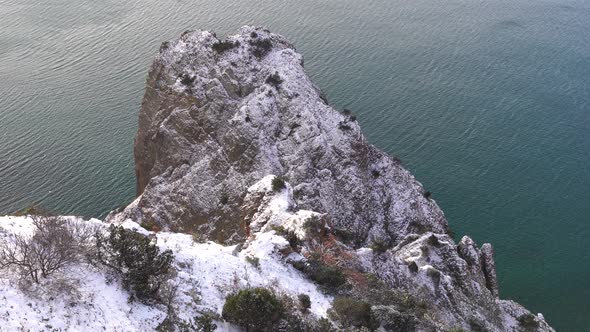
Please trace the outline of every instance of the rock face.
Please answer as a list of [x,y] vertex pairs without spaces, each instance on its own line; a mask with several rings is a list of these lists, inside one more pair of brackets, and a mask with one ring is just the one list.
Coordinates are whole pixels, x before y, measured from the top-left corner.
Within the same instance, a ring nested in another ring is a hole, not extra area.
[[[296,239],[295,244],[280,250],[286,264],[304,264],[314,254],[345,271],[353,295],[373,299],[380,297],[366,286],[374,276],[389,297],[372,303],[373,314],[386,331],[447,331],[455,327],[471,331],[553,331],[540,315],[533,315],[515,302],[500,300],[492,246],[486,243],[480,248],[466,235],[457,246],[449,234],[447,223],[442,211],[400,162],[367,143],[353,115],[330,107],[304,71],[302,57],[286,39],[261,28],[243,27],[236,35],[220,41],[214,34],[204,31],[185,32],[180,39],[163,44],[151,68],[141,109],[135,151],[138,197],[130,206],[107,217],[112,221],[132,220],[182,232],[193,232],[222,244],[242,243],[237,248],[252,249],[253,239],[268,233],[275,237],[277,226]],[[271,173],[289,182],[276,181],[277,191]]]
[[424,197],[420,183],[393,158],[367,143],[353,115],[341,113],[330,107],[304,71],[302,57],[286,39],[267,30],[245,27],[223,42],[207,31],[185,32],[179,40],[163,44],[151,68],[141,109],[135,147],[138,201],[127,213],[140,220],[148,220],[174,230],[199,231],[220,242],[235,242],[245,237],[241,208],[246,189],[267,174],[280,175],[294,185],[294,198],[300,208],[329,214],[335,228],[347,231],[352,241],[359,245],[378,239],[394,244],[409,233],[428,230],[445,233],[447,224],[443,214],[435,202]]

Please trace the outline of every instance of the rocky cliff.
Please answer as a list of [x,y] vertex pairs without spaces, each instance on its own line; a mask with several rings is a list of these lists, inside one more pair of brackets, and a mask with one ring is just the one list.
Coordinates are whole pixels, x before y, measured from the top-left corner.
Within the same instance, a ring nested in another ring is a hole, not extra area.
[[139,127],[135,142],[135,154],[138,198],[128,207],[109,216],[111,222],[129,220],[176,232],[192,233],[225,245],[239,244],[237,250],[251,250],[264,233],[283,236],[288,241],[275,248],[280,261],[303,271],[313,257],[344,272],[349,287],[339,292],[369,301],[382,329],[390,331],[445,331],[457,328],[475,331],[552,331],[541,315],[533,315],[515,302],[500,300],[492,247],[486,243],[480,248],[466,235],[457,245],[449,234],[446,219],[437,205],[399,161],[368,144],[352,113],[335,111],[305,73],[302,57],[285,38],[261,28],[243,27],[239,33],[224,40],[207,31],[187,31],[177,40],[164,43],[151,68],[139,118]]
[[164,44],[150,71],[145,95],[140,113],[139,128],[135,144],[138,203],[125,212],[141,220],[146,220],[174,230],[198,231],[221,242],[236,242],[245,238],[241,207],[247,188],[267,174],[279,175],[294,185],[294,198],[300,208],[329,214],[335,228],[348,232],[358,246],[377,239],[392,244],[398,243],[406,234],[428,230],[445,233],[447,225],[443,214],[434,201],[425,198],[423,188],[396,160],[367,143],[353,115],[341,113],[330,107],[304,71],[302,57],[285,38],[261,29],[243,28],[239,34],[221,42],[213,33],[198,31],[185,33],[179,40]]

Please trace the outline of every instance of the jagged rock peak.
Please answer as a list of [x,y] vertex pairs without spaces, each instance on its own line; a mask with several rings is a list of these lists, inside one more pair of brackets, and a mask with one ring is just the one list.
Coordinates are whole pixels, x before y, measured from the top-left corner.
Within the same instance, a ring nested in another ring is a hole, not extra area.
[[424,189],[398,161],[367,143],[354,116],[348,112],[340,112],[328,105],[325,98],[303,70],[303,58],[285,38],[262,28],[244,26],[237,34],[220,41],[213,33],[198,30],[185,32],[179,39],[163,44],[151,67],[139,119],[139,127],[135,142],[135,153],[138,199],[118,217],[129,217],[140,222],[146,220],[177,231],[198,231],[219,242],[231,243],[246,238],[243,201],[249,187],[269,173],[280,176],[291,182],[295,204],[301,209],[314,211],[328,215],[336,231],[358,246],[377,240],[395,244],[409,234],[430,231],[446,233],[447,224],[443,214],[434,201],[424,196]]

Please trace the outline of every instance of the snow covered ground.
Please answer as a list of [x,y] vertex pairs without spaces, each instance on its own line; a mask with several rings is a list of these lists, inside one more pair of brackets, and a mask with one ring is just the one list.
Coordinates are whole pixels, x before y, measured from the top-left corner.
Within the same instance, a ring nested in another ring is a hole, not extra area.
[[[161,250],[170,249],[174,254],[174,276],[169,282],[177,287],[178,291],[173,304],[181,318],[188,319],[202,312],[221,313],[227,295],[239,289],[250,287],[269,287],[279,294],[286,294],[294,298],[303,293],[309,295],[311,302],[310,314],[321,318],[331,306],[332,298],[324,294],[299,271],[286,262],[280,251],[290,246],[286,239],[267,227],[262,227],[260,231],[253,233],[248,242],[242,246],[223,246],[214,242],[196,243],[191,235],[165,232],[156,233],[157,243]],[[107,272],[86,264],[79,264],[41,281],[39,285],[23,283],[16,273],[3,270],[0,278],[0,331],[54,331],[152,331],[166,316],[166,309],[162,306],[151,306],[136,302],[128,303],[129,293],[122,288],[119,281],[110,277]],[[301,225],[301,219],[314,213],[310,211],[288,212],[291,186],[269,199],[266,212],[262,209],[255,221],[260,224],[260,217],[271,215],[283,217],[268,221],[278,225],[283,221],[288,229]],[[34,227],[32,219],[28,217],[0,216],[0,241],[7,241],[9,234],[32,234]],[[130,220],[125,220],[121,226],[148,235],[152,234]],[[85,220],[74,217],[67,217],[77,222],[90,224],[105,228],[109,225],[97,219]],[[252,190],[270,190],[272,177],[266,177]],[[219,331],[237,330],[228,324],[217,321]]]
[[[40,285],[30,284],[6,270],[1,270],[0,281],[0,331],[149,331],[166,317],[163,311],[137,302],[128,303],[128,293],[122,289],[118,282],[109,282],[104,272],[87,265],[76,265],[69,268],[46,279],[42,279]],[[34,230],[32,219],[25,217],[7,217],[0,217],[0,241],[7,241],[8,234],[31,234]],[[98,220],[84,221],[77,219],[81,222],[103,224]]]

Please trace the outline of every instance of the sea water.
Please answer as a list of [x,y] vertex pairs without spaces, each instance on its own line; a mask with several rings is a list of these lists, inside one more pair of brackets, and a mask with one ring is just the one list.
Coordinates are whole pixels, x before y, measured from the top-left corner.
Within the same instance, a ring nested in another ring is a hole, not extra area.
[[262,1],[178,0],[0,0],[0,213],[9,213],[35,202],[60,213],[98,217],[134,199],[133,141],[147,70],[162,41],[176,37],[188,29],[209,29],[221,35],[235,32],[242,24],[263,25],[289,38],[305,56],[307,72],[326,93],[332,105],[353,110],[370,142],[401,159],[441,206],[458,238],[469,233],[478,243],[491,242],[495,246],[501,297],[516,300],[534,312],[540,312],[560,331],[590,331],[590,157],[590,1],[535,0],[365,1],[337,0]]

